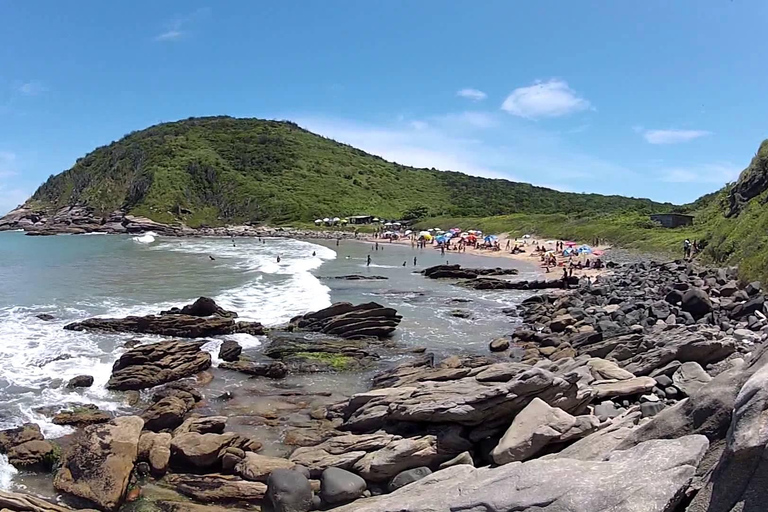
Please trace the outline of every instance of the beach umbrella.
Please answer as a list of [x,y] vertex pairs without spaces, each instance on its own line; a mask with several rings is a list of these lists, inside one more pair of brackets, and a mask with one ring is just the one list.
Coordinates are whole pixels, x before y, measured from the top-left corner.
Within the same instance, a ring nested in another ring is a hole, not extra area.
[[317,225],[319,225],[323,223],[323,220],[321,219],[317,219],[313,222]]
[[385,227],[394,225],[390,222],[386,222],[384,225]]
[[544,253],[545,257],[550,257],[554,255],[554,251],[551,251],[551,250]]
[[435,230],[431,228],[427,230],[427,232],[431,232],[430,233],[434,231]]
[[431,233],[428,231],[420,231],[419,234],[419,236],[425,236],[423,237],[430,236],[431,236]]
[[554,240],[549,240],[543,243],[547,244],[556,244],[556,241]]
[[596,256],[602,256],[604,251],[595,249],[595,250],[592,251],[592,254]]
[[404,234],[407,235],[409,235],[413,233],[413,231],[411,230],[406,230]]
[[474,232],[478,235],[482,235],[483,233],[483,231],[481,230],[477,230]]
[[463,232],[459,235],[462,237],[466,237],[470,235],[466,232]]
[[531,237],[531,235],[530,234],[526,234],[521,238],[526,239],[532,238]]
[[380,219],[376,217],[372,219],[372,223],[373,222],[377,223],[380,222]]

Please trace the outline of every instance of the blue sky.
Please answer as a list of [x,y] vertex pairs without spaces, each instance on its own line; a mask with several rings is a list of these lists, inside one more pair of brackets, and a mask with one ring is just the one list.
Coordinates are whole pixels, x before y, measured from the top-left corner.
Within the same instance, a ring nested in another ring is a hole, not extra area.
[[290,119],[311,130],[402,163],[523,181],[568,191],[631,195],[681,203],[689,201],[736,178],[768,133],[768,47],[764,39],[768,2],[753,0],[536,1],[453,2],[448,0],[229,2],[165,1],[104,2],[96,0],[16,2],[0,1],[0,212],[19,204],[48,176],[69,168],[80,156],[129,132],[160,122],[207,114]]

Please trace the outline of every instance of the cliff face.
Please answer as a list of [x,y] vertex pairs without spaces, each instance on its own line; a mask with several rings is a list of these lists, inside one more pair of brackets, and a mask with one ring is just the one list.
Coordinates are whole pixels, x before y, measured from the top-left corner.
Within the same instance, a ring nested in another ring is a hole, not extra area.
[[768,139],[760,145],[757,153],[749,165],[741,174],[738,180],[729,191],[728,196],[729,206],[726,216],[730,217],[738,215],[744,207],[748,201],[760,195],[768,189]]

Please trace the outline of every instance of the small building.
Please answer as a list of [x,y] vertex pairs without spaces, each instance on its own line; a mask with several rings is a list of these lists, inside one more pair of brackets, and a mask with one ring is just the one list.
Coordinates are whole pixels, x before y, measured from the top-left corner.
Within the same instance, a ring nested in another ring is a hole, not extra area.
[[694,216],[682,214],[670,213],[666,214],[654,214],[649,216],[651,220],[659,223],[666,228],[676,228],[682,226],[688,226],[693,224]]
[[375,218],[371,215],[358,215],[356,216],[352,216],[348,217],[349,224],[371,224]]

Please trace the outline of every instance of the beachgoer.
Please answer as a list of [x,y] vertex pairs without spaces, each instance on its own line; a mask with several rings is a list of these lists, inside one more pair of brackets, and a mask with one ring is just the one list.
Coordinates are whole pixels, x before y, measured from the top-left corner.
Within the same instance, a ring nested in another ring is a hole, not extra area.
[[406,267],[407,263],[405,260],[402,265],[404,267]]
[[416,266],[417,264],[417,258],[418,257],[414,256],[413,261],[413,265]]
[[209,255],[209,259],[213,261],[215,261],[215,258],[213,256]]
[[370,253],[367,257],[367,262],[366,266],[370,266],[371,262],[371,256]]
[[685,239],[683,244],[684,252],[684,258],[688,258],[690,255],[691,247],[691,243],[689,239]]
[[445,254],[445,246],[443,245],[441,245],[441,256]]
[[[336,241],[336,246],[339,246],[340,242],[340,238],[337,238]],[[356,233],[355,234],[356,236]]]
[[316,255],[316,251],[313,251],[312,256],[315,257]]
[[281,258],[279,254],[277,257],[277,263],[280,263],[281,262]]
[[378,250],[379,249],[379,245],[377,241],[375,244],[375,250]]

